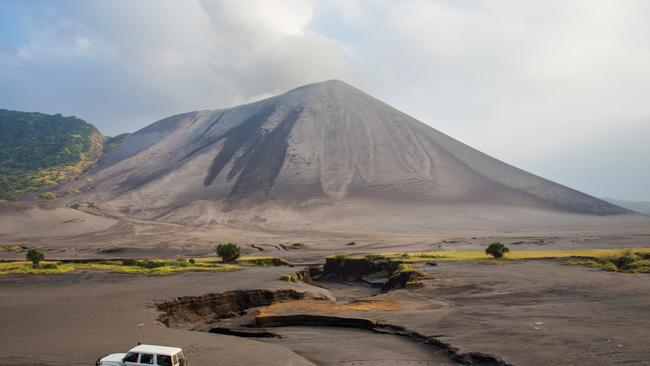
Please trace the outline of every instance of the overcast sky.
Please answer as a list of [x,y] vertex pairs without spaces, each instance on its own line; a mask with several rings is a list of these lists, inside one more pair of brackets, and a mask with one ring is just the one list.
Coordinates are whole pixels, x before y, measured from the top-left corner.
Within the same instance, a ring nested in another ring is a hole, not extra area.
[[185,0],[49,1],[3,0],[0,4],[0,108],[75,115],[94,124],[107,135],[136,130],[168,115],[200,109],[224,108],[270,96],[307,83],[335,78],[344,80],[445,133],[508,163],[593,195],[633,200],[650,200],[650,0],[553,0],[359,1],[351,0],[231,1]]

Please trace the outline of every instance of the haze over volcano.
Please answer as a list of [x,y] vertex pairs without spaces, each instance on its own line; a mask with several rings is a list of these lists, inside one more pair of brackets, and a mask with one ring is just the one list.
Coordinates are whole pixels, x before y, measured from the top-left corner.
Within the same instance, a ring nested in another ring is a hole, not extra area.
[[[297,209],[339,202],[382,203],[382,208],[412,203],[422,206],[492,206],[601,215],[627,213],[622,208],[515,168],[461,143],[341,81],[332,80],[299,87],[281,95],[233,108],[190,112],[163,119],[129,136],[120,146],[106,154],[90,175],[91,182],[82,187],[83,199],[110,201],[118,209],[151,217],[171,217],[172,212],[183,212],[178,218],[209,221],[205,214],[217,217],[221,213],[270,205]],[[200,205],[202,212],[193,212]]]

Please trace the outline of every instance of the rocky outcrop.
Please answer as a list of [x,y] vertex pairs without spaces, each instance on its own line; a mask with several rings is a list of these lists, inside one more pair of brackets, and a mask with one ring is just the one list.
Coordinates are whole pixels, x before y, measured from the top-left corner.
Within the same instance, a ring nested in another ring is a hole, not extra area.
[[367,257],[360,258],[343,256],[334,256],[326,258],[326,262],[323,268],[322,278],[328,280],[335,280],[358,281],[369,275],[382,274],[386,276],[392,273],[396,270],[400,263],[381,258],[377,259],[371,259]]
[[354,257],[338,256],[328,257],[323,269],[322,278],[328,280],[362,281],[375,287],[380,287],[383,292],[398,288],[403,288],[417,285],[419,280],[425,277],[424,273],[413,268],[408,264],[403,263],[399,260],[391,260],[380,257],[376,257],[370,256],[360,258]]
[[388,279],[388,281],[382,286],[382,291],[387,291],[400,288],[408,288],[419,287],[422,285],[419,281],[426,276],[420,271],[412,269],[406,269],[408,270],[398,271],[394,272]]

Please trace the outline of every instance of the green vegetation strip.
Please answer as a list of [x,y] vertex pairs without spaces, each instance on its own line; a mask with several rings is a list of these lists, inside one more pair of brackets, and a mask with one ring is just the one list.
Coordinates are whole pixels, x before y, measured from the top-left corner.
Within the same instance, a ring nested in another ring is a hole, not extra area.
[[237,258],[236,262],[238,265],[247,266],[263,267],[286,266],[293,266],[290,262],[285,259],[277,257],[267,256],[250,256],[246,257]]
[[12,261],[0,262],[0,275],[15,274],[58,274],[72,272],[76,270],[103,270],[112,272],[145,275],[167,275],[187,271],[227,271],[239,269],[243,266],[252,267],[293,266],[290,262],[282,258],[269,256],[244,256],[231,263],[223,262],[220,258],[208,257],[201,257],[188,259],[182,258],[171,260],[156,259],[152,260],[123,259],[99,261],[95,260],[81,261],[72,261],[40,260],[39,264],[35,266],[32,261]]
[[0,264],[0,275],[17,274],[41,274],[46,275],[67,273],[77,270],[102,270],[111,272],[154,276],[159,275],[168,275],[180,272],[189,271],[223,271],[236,270],[240,266],[229,264],[225,264],[215,259],[199,258],[193,260],[194,264],[186,260],[167,261],[159,260],[137,260],[107,261],[96,263],[67,263],[55,261],[43,261],[36,267],[29,261],[4,262]]
[[618,255],[607,256],[576,260],[571,260],[565,263],[568,265],[585,265],[591,267],[600,268],[606,271],[629,273],[650,273],[650,253],[646,252],[632,251],[630,250]]
[[[621,256],[628,252],[650,254],[650,248],[640,247],[636,248],[603,249],[549,250],[523,250],[519,251],[515,250],[505,253],[503,259],[518,260],[547,259],[556,259],[577,257],[586,258],[600,258]],[[375,253],[365,256],[370,259],[381,259],[398,260],[402,262],[424,262],[433,260],[448,261],[487,260],[494,261],[493,257],[487,254],[483,251],[438,251],[434,252],[385,253]],[[363,256],[349,256],[338,254],[330,257],[334,258],[340,257],[352,259],[360,259],[365,257]]]

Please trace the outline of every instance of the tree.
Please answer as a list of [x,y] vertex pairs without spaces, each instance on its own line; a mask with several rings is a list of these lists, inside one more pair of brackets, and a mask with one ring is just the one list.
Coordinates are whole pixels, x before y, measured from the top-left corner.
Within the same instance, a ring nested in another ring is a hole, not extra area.
[[229,242],[224,244],[219,244],[216,248],[216,253],[222,258],[224,262],[231,262],[239,258],[240,254],[240,249],[238,245],[234,243]]
[[53,192],[43,192],[38,195],[40,197],[38,198],[49,200],[54,199],[56,198],[56,194]]
[[37,268],[42,260],[44,260],[44,254],[39,250],[35,248],[30,248],[27,253],[26,255],[26,259],[31,261],[32,263],[33,268]]
[[488,255],[492,255],[495,259],[501,258],[503,257],[505,253],[509,252],[509,248],[507,247],[503,244],[499,242],[496,242],[489,245],[485,252]]

